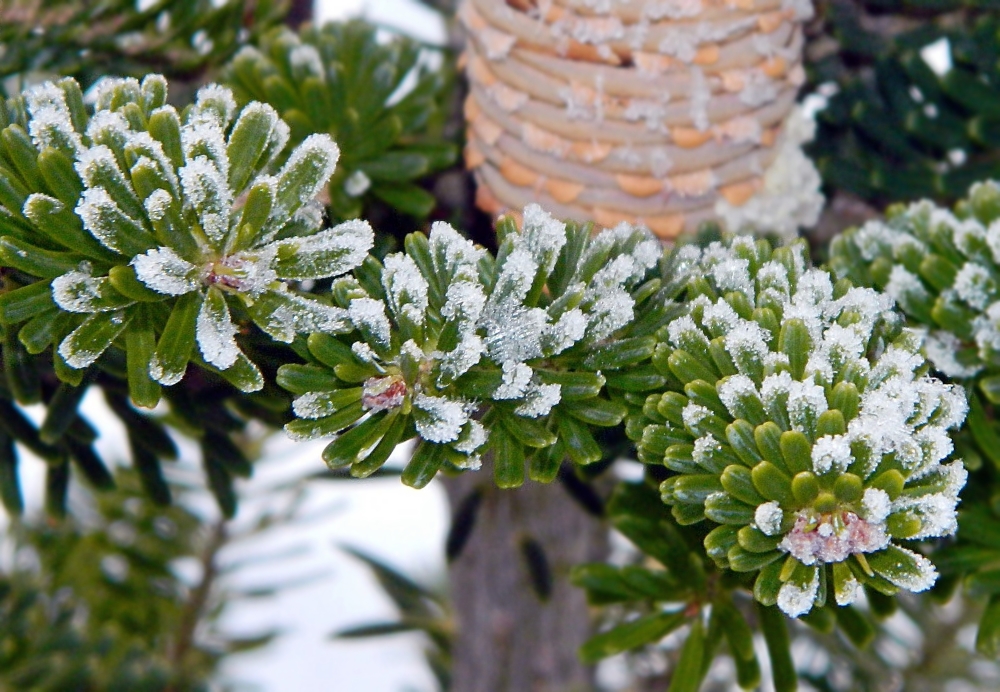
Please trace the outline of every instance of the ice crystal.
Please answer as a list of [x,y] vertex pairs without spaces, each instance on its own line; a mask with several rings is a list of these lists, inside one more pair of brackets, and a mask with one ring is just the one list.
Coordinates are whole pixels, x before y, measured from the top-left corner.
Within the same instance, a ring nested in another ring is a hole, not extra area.
[[352,300],[348,308],[348,312],[351,320],[357,328],[370,335],[377,345],[383,348],[389,348],[392,328],[385,310],[385,304],[380,301],[369,298],[358,298]]
[[170,247],[160,247],[134,257],[131,263],[140,281],[157,292],[169,295],[181,295],[197,289],[201,279],[198,268],[180,257]]
[[783,511],[779,503],[773,501],[759,505],[755,511],[754,523],[765,535],[770,536],[778,535],[781,531],[782,524],[784,517]]
[[394,254],[385,258],[382,280],[387,296],[388,305],[397,317],[405,317],[413,324],[423,324],[428,302],[428,284],[411,257],[400,254]]
[[523,403],[514,410],[516,414],[529,418],[536,418],[548,415],[554,407],[561,402],[561,386],[557,384],[544,384],[530,387]]
[[340,150],[336,143],[326,134],[313,134],[306,138],[294,151],[278,175],[278,184],[276,204],[271,217],[277,217],[294,212],[298,207],[313,199],[328,182],[334,171],[340,155]]
[[130,248],[125,239],[129,236],[140,238],[146,234],[136,220],[126,214],[105,188],[97,187],[85,190],[75,210],[83,222],[84,227],[107,248],[125,254],[129,253]]
[[506,362],[502,366],[503,376],[502,383],[493,394],[494,398],[500,400],[521,398],[528,388],[533,372],[531,368],[523,363]]
[[78,269],[67,273],[57,278],[52,281],[52,296],[56,304],[66,311],[76,313],[87,313],[94,312],[101,295],[100,289],[101,285],[100,280],[93,275],[91,266],[87,263],[82,263]]
[[200,351],[207,362],[223,370],[230,368],[238,359],[240,352],[235,339],[238,329],[232,321],[228,308],[223,300],[212,300],[206,299],[202,304],[196,323],[196,338]]
[[810,580],[807,584],[803,585],[790,581],[782,585],[779,591],[777,605],[784,613],[791,617],[797,617],[806,613],[811,609],[819,588],[819,577],[818,572],[814,571]]
[[431,442],[442,443],[452,442],[458,439],[463,426],[470,420],[464,402],[445,398],[426,395],[421,393],[414,398],[414,406],[417,411],[415,418],[417,430],[422,438]]

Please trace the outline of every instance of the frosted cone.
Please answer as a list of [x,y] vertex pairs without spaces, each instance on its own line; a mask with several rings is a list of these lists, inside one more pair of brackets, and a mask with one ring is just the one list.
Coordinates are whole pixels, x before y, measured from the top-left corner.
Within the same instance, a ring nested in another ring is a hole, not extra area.
[[762,0],[664,3],[636,0],[605,3],[565,0],[464,0],[458,14],[468,33],[466,64],[471,87],[465,110],[469,131],[465,160],[480,187],[476,203],[488,213],[500,214],[537,202],[561,217],[608,226],[623,221],[644,223],[665,240],[707,221],[720,219],[733,231],[755,223],[791,237],[800,226],[814,222],[821,204],[817,177],[797,149],[809,128],[785,127],[804,76],[801,65],[802,23],[812,15],[811,4]]

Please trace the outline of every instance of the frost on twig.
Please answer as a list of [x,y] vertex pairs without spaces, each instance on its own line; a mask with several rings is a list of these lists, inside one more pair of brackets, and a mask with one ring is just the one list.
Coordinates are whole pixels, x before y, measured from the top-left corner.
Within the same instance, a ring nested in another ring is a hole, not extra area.
[[[24,93],[27,121],[10,127],[23,142],[18,172],[0,168],[0,177],[25,194],[2,199],[3,211],[25,230],[3,239],[0,262],[51,282],[51,303],[41,302],[39,312],[27,317],[50,319],[57,309],[76,316],[49,334],[59,354],[71,368],[88,368],[113,344],[131,338],[146,344],[147,385],[141,370],[133,373],[134,400],[143,405],[155,404],[155,383],[167,385],[180,381],[190,359],[198,357],[247,392],[263,387],[262,375],[241,351],[236,338],[249,319],[276,341],[291,342],[298,333],[339,333],[351,327],[348,311],[320,298],[297,293],[289,282],[338,276],[361,264],[373,242],[373,232],[366,222],[352,221],[324,231],[322,215],[312,201],[332,176],[340,151],[328,135],[309,136],[279,168],[273,163],[288,141],[289,129],[270,106],[253,102],[239,110],[229,89],[213,84],[198,92],[195,103],[182,113],[166,103],[166,82],[154,74],[140,83],[133,79],[106,79],[97,86],[95,111],[88,113],[78,86],[72,79],[38,86]],[[54,247],[58,248],[59,263],[30,261]],[[134,319],[141,310],[148,318]]]
[[[485,451],[493,451],[496,480],[505,486],[523,483],[526,458],[533,478],[550,481],[565,455],[582,462],[598,460],[600,452],[586,425],[614,425],[622,420],[625,408],[601,396],[606,378],[586,361],[596,351],[604,351],[636,318],[636,291],[660,260],[662,249],[649,234],[626,225],[590,238],[588,228],[568,227],[535,206],[525,208],[523,230],[503,221],[499,253],[495,259],[444,223],[434,223],[428,236],[413,234],[406,240],[406,252],[387,256],[381,265],[371,259],[354,276],[337,281],[332,290],[337,303],[346,310],[354,330],[349,337],[310,336],[309,345],[316,364],[283,368],[278,381],[298,395],[294,408],[300,419],[285,427],[293,437],[337,436],[324,455],[331,466],[352,466],[352,472],[364,476],[380,467],[388,440],[414,435],[423,440],[403,479],[416,486],[428,482],[443,463],[462,469],[478,468]],[[556,439],[563,434],[573,434],[572,449]],[[338,382],[318,372],[329,367]]]
[[803,615],[825,597],[819,585],[832,582],[838,605],[852,604],[862,583],[885,593],[926,590],[937,579],[933,564],[899,542],[951,535],[957,529],[956,504],[967,475],[960,461],[947,462],[954,448],[948,432],[963,424],[967,407],[963,390],[928,377],[919,334],[903,327],[889,297],[844,281],[836,283],[826,271],[809,267],[803,243],[773,250],[767,242],[739,236],[727,242],[683,250],[693,267],[687,289],[687,309],[664,329],[653,363],[682,386],[647,400],[638,445],[643,462],[667,465],[674,473],[660,489],[681,524],[708,520],[719,525],[705,537],[706,552],[722,567],[741,572],[758,572],[754,594],[766,605],[776,604],[789,616]]

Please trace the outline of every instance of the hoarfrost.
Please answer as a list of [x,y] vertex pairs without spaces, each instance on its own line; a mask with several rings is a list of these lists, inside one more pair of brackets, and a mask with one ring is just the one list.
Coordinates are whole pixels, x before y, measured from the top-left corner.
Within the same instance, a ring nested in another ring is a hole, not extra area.
[[811,456],[814,472],[820,475],[828,473],[832,470],[838,473],[844,473],[853,461],[849,437],[845,435],[827,435],[817,439],[813,446]]
[[588,323],[586,315],[579,309],[574,308],[562,314],[557,322],[549,325],[544,328],[541,338],[542,347],[545,355],[551,357],[559,354],[576,343],[584,337]]
[[835,583],[835,599],[838,606],[845,606],[853,604],[855,602],[860,591],[860,584],[852,573],[841,583]]
[[[451,447],[457,451],[467,455],[472,454],[483,446],[487,440],[487,432],[483,425],[478,421],[474,420],[469,420],[458,440]],[[476,465],[469,468],[477,468],[480,466]]]
[[778,607],[787,615],[794,618],[803,615],[811,609],[819,588],[819,577],[818,570],[814,569],[810,581],[804,585],[799,585],[791,581],[787,582],[780,588],[777,601]]
[[181,381],[186,372],[186,366],[176,370],[165,370],[164,365],[155,353],[150,360],[148,372],[151,378],[157,382],[165,386],[173,386]]
[[470,420],[464,402],[443,397],[437,397],[419,393],[414,399],[415,410],[414,415],[417,431],[422,438],[430,442],[441,443],[453,442],[458,439],[464,425]]
[[229,170],[229,161],[224,132],[220,124],[215,120],[202,120],[197,119],[184,125],[181,129],[181,141],[186,161],[190,164],[194,160],[204,158],[211,162],[221,173],[224,180],[228,180]]
[[240,351],[235,339],[238,329],[232,320],[224,298],[219,293],[214,299],[211,292],[202,303],[196,323],[196,339],[201,353],[207,362],[222,370],[232,367],[239,358]]
[[550,410],[561,402],[561,386],[557,384],[541,384],[543,385],[532,386],[527,393],[522,404],[515,409],[516,414],[524,417],[535,418],[547,415],[552,411]]
[[348,314],[353,324],[359,329],[370,334],[382,348],[388,348],[391,341],[391,326],[385,311],[385,306],[383,302],[369,298],[358,298],[351,301],[348,308]]
[[928,335],[924,343],[924,350],[936,369],[948,377],[961,379],[973,377],[981,371],[983,367],[981,364],[974,364],[966,365],[959,361],[956,355],[965,345],[952,333],[942,330],[935,330]]
[[82,219],[85,229],[106,247],[122,254],[129,254],[123,243],[124,236],[140,237],[146,235],[144,230],[129,216],[123,211],[104,188],[97,187],[85,190],[75,210],[78,216]]
[[454,349],[441,355],[439,359],[442,375],[446,377],[455,378],[459,377],[477,364],[486,350],[484,341],[481,337],[473,333],[466,333]]
[[705,419],[712,415],[710,410],[707,407],[690,402],[682,409],[682,419],[685,426],[690,429],[694,429]]
[[898,587],[916,593],[927,590],[936,582],[938,574],[933,564],[926,557],[910,550],[896,546],[894,549],[898,555],[889,569],[881,570],[879,574]]
[[754,523],[757,528],[767,536],[776,536],[780,534],[782,525],[784,518],[784,513],[779,503],[772,501],[760,505],[756,508],[754,518]]
[[519,245],[526,248],[537,261],[541,272],[547,275],[552,271],[559,254],[566,241],[566,227],[564,223],[555,219],[536,204],[530,204],[523,209],[523,223],[524,229],[515,242]]
[[181,295],[196,290],[201,283],[200,269],[178,256],[170,247],[160,247],[134,257],[131,263],[139,280],[152,290],[168,295]]
[[369,223],[362,220],[352,220],[340,224],[330,229],[311,236],[291,238],[273,243],[282,257],[291,257],[278,263],[280,278],[301,280],[326,278],[340,275],[357,267],[366,257],[374,242],[374,232]]
[[588,317],[587,339],[591,342],[598,342],[607,338],[616,331],[630,323],[634,317],[634,308],[635,302],[629,293],[623,289],[618,288],[598,298],[591,308]]
[[277,203],[272,213],[272,218],[280,218],[286,216],[300,206],[313,199],[327,183],[334,173],[340,154],[339,146],[326,134],[313,134],[308,137],[295,149],[278,175]]
[[81,136],[74,128],[64,92],[50,81],[26,91],[25,97],[26,103],[31,116],[28,124],[29,132],[36,147],[41,150],[47,147],[52,147],[73,153],[79,153],[85,149]]
[[482,286],[478,283],[470,281],[457,281],[450,284],[447,290],[445,303],[441,309],[441,315],[447,319],[454,319],[460,323],[460,328],[469,329],[474,329],[476,323],[479,319],[486,303],[486,296]]
[[76,271],[68,272],[54,279],[51,284],[53,300],[59,307],[69,312],[78,313],[91,313],[96,311],[95,307],[101,296],[101,280],[92,275],[92,268],[89,263],[83,262]]
[[407,255],[399,253],[385,257],[382,276],[382,283],[387,295],[390,309],[397,318],[404,317],[413,324],[420,325],[424,324],[426,310],[428,306],[428,284],[414,261]]
[[862,509],[864,518],[871,523],[880,524],[886,521],[889,515],[891,508],[891,501],[889,496],[884,490],[877,488],[866,488],[862,498]]
[[297,417],[310,420],[316,420],[334,414],[338,410],[334,402],[331,398],[331,392],[309,392],[295,399],[292,406],[294,412]]
[[759,399],[756,386],[752,379],[742,374],[737,374],[723,379],[717,386],[717,391],[722,402],[734,419],[742,417],[742,402],[748,398]]
[[432,225],[429,238],[429,246],[436,273],[450,279],[478,282],[478,263],[485,255],[485,250],[476,246],[460,234],[451,226],[444,222],[438,221]]
[[232,194],[226,179],[226,173],[210,160],[202,155],[189,161],[179,171],[181,183],[187,200],[198,215],[202,228],[210,240],[217,248],[221,247],[229,231],[229,215],[233,202]]
[[498,400],[516,399],[522,397],[528,388],[533,374],[532,369],[523,363],[505,362],[502,366],[502,381],[495,391],[493,397]]

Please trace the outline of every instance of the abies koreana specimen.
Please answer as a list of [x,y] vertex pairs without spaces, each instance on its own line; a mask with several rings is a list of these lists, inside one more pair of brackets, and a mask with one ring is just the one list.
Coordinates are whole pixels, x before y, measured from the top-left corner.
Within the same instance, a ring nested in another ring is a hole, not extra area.
[[[606,393],[631,376],[630,369],[651,356],[656,341],[651,335],[665,320],[660,280],[653,271],[663,254],[659,243],[647,232],[625,224],[592,237],[589,226],[565,225],[532,204],[524,210],[522,231],[509,219],[499,224],[500,246],[495,258],[443,223],[433,224],[429,236],[414,233],[406,238],[405,252],[389,255],[382,264],[371,258],[350,277],[333,282],[334,303],[347,311],[354,331],[341,337],[318,333],[309,336],[310,364],[282,366],[277,382],[298,396],[293,405],[298,418],[285,427],[294,438],[336,436],[323,455],[332,467],[351,466],[352,474],[364,476],[378,469],[398,442],[418,435],[421,441],[402,478],[411,485],[424,486],[442,466],[477,468],[485,451],[492,450],[494,474],[500,487],[520,486],[527,470],[533,480],[552,481],[565,457],[579,463],[598,462],[603,454],[590,429],[619,425],[627,408]],[[653,372],[654,384],[663,380]]]
[[653,363],[672,383],[664,393],[651,395],[629,429],[642,431],[637,443],[642,461],[664,465],[674,473],[661,486],[662,497],[682,525],[708,520],[719,525],[705,537],[705,549],[719,566],[739,572],[758,572],[753,593],[765,605],[777,604],[789,616],[801,616],[830,597],[842,606],[854,602],[861,584],[891,595],[899,590],[924,591],[938,576],[929,559],[900,543],[950,535],[956,531],[956,503],[967,474],[960,461],[945,462],[954,448],[947,431],[961,426],[968,408],[962,390],[929,377],[917,333],[904,328],[888,296],[841,281],[835,283],[826,271],[809,267],[804,243],[773,250],[767,242],[738,237],[700,249],[690,245],[677,252],[689,263],[685,313],[662,330]]
[[252,322],[278,342],[291,342],[297,333],[335,333],[350,328],[347,311],[293,290],[289,282],[339,276],[360,264],[374,242],[369,224],[357,220],[324,230],[322,207],[313,200],[332,175],[340,152],[328,135],[312,135],[295,148],[281,167],[272,164],[287,142],[289,129],[270,106],[253,102],[238,110],[230,90],[213,84],[198,91],[196,103],[181,113],[166,103],[167,83],[156,74],[143,79],[106,79],[95,88],[95,106],[88,110],[77,82],[67,79],[34,87],[2,109],[0,168],[0,262],[16,270],[22,287],[0,296],[0,320],[9,327],[20,324],[19,339],[30,354],[54,346],[56,373],[73,383],[113,344],[125,348],[131,397],[136,404],[149,407],[158,402],[160,386],[178,383],[190,360],[216,370],[244,392],[262,388],[262,374],[236,344],[241,325]]

